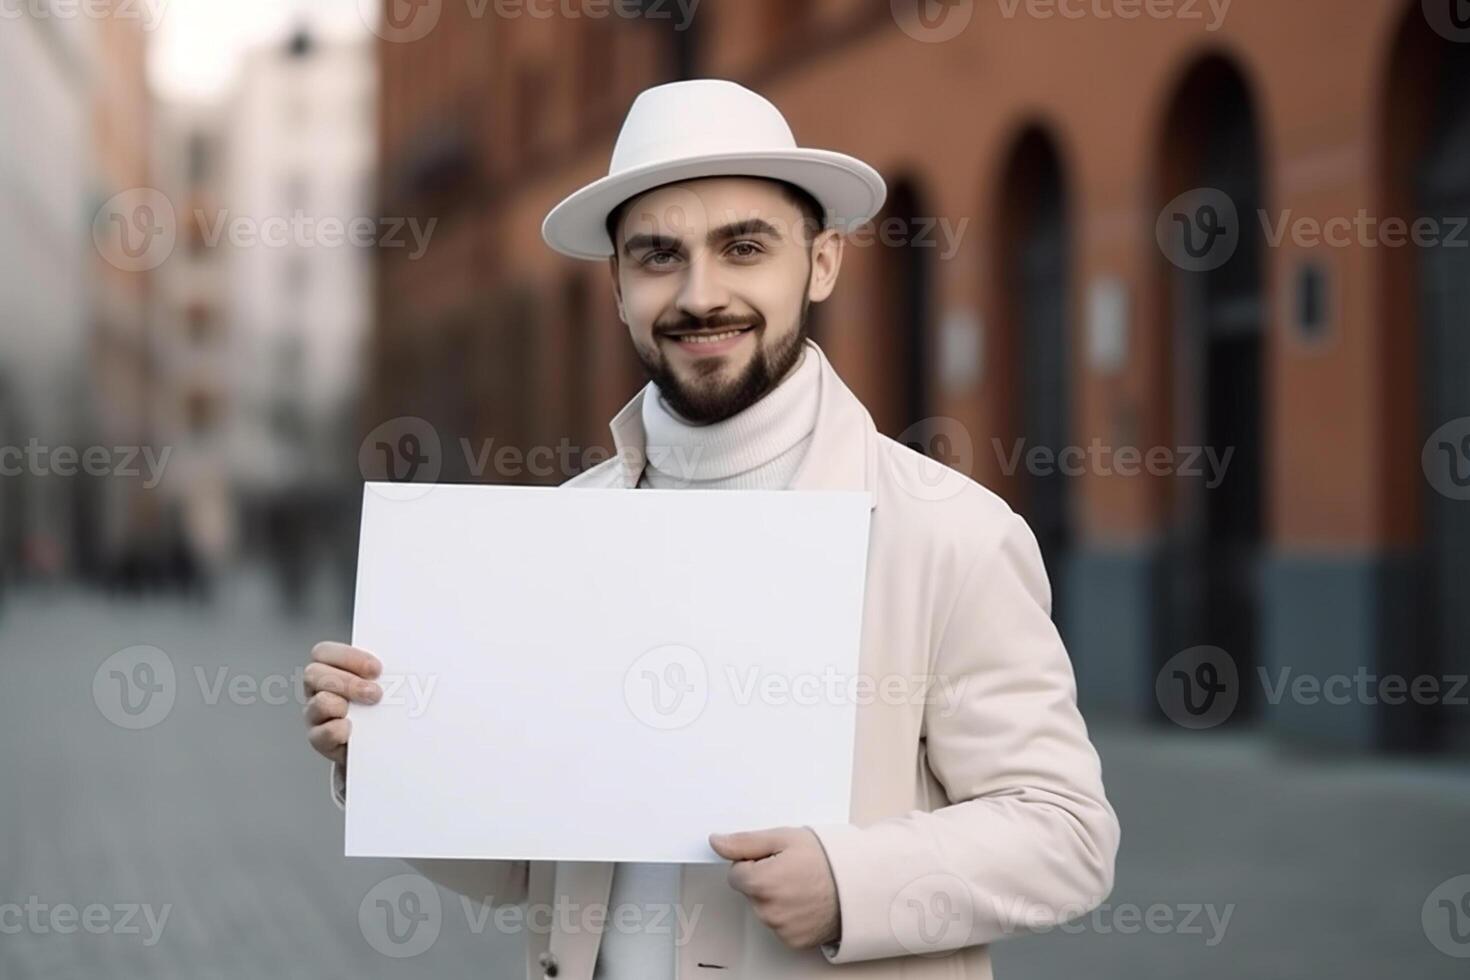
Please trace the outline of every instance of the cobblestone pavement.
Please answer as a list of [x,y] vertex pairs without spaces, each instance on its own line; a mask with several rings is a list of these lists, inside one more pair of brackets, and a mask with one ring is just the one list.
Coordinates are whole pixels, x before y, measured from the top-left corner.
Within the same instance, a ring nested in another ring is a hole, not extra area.
[[[327,766],[304,745],[298,672],[314,639],[348,637],[347,616],[338,610],[284,620],[260,586],[242,579],[216,608],[169,601],[113,602],[72,593],[12,593],[0,611],[0,835],[0,978],[31,978],[229,978],[282,980],[413,976],[520,980],[520,938],[443,891],[438,939],[411,960],[382,954],[375,885],[409,869],[402,862],[342,858],[342,816],[327,797]],[[1452,958],[1433,944],[1470,954],[1470,934],[1460,948],[1437,906],[1424,910],[1437,884],[1470,871],[1470,770],[1391,760],[1344,762],[1283,755],[1250,736],[1104,728],[1097,730],[1108,786],[1125,828],[1117,888],[1102,911],[1066,928],[996,944],[1000,980],[1131,980],[1413,977],[1417,980],[1470,977],[1470,959]],[[148,658],[137,645],[166,653],[174,678],[172,706],[120,705],[116,672],[156,686],[160,676],[135,673]]]

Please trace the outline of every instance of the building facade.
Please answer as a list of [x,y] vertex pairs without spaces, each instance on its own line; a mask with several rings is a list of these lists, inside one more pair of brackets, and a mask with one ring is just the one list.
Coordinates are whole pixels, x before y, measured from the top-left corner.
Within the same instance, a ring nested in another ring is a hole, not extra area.
[[112,460],[145,440],[147,278],[108,263],[92,235],[110,198],[146,184],[148,172],[147,129],[149,102],[144,66],[146,43],[143,19],[110,1],[87,7],[40,0],[12,9],[0,34],[0,80],[6,95],[0,107],[0,128],[7,136],[0,161],[0,306],[5,312],[0,347],[0,577],[102,572],[121,546],[135,496],[115,471],[98,472],[97,452]]
[[755,88],[782,108],[802,144],[840,149],[872,162],[889,180],[890,200],[865,241],[849,243],[841,283],[818,317],[817,338],[884,432],[926,449],[1003,494],[1037,529],[1085,704],[1138,717],[1214,711],[1198,723],[1261,722],[1286,739],[1345,748],[1470,748],[1470,711],[1450,693],[1470,668],[1470,629],[1462,600],[1470,559],[1470,293],[1470,235],[1470,27],[1454,0],[1237,0],[1233,3],[891,3],[872,0],[707,0],[682,30],[676,4],[649,4],[643,16],[476,15],[474,5],[444,4],[430,30],[397,22],[379,28],[383,77],[381,214],[440,218],[433,246],[419,259],[380,249],[368,428],[402,415],[424,418],[441,434],[445,478],[560,483],[568,474],[478,468],[460,444],[607,446],[606,422],[643,381],[614,310],[607,267],[562,259],[540,244],[540,219],[565,193],[604,173],[621,116],[641,87],[690,75],[729,77]]

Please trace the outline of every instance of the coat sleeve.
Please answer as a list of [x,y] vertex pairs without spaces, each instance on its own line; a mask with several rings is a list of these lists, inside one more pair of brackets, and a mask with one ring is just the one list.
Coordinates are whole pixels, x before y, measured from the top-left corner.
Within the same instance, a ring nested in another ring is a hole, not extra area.
[[[430,881],[474,901],[496,907],[522,904],[527,900],[530,874],[530,862],[526,860],[507,860],[405,859],[408,864]],[[344,766],[333,761],[330,776],[330,790],[332,799],[339,809],[345,810],[346,779]]]
[[1000,540],[979,556],[966,574],[939,636],[920,746],[950,803],[931,812],[916,809],[863,826],[839,824],[813,826],[830,862],[840,902],[841,938],[821,947],[825,958],[835,964],[904,955],[941,953],[1059,924],[1093,910],[1111,892],[1120,827],[1103,789],[1100,761],[1076,705],[1076,685],[1069,658],[1050,617],[1050,591],[1036,539],[1024,521],[1013,513]]

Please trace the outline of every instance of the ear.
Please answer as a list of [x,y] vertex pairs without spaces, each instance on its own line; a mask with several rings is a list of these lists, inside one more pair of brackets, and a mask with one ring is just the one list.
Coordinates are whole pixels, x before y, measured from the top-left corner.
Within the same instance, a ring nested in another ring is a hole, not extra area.
[[828,229],[819,233],[813,241],[811,252],[812,269],[808,297],[811,302],[821,302],[828,298],[834,290],[840,271],[844,247],[844,240],[841,234],[834,229]]

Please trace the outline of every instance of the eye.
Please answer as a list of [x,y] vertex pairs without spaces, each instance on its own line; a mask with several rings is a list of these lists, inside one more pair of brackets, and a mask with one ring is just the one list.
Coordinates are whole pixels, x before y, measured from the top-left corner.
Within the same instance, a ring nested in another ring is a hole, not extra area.
[[758,256],[763,251],[759,245],[752,241],[746,240],[737,242],[731,245],[729,251],[735,258],[753,258]]
[[641,264],[645,266],[665,266],[677,259],[677,255],[669,250],[661,250],[652,252],[645,256]]

